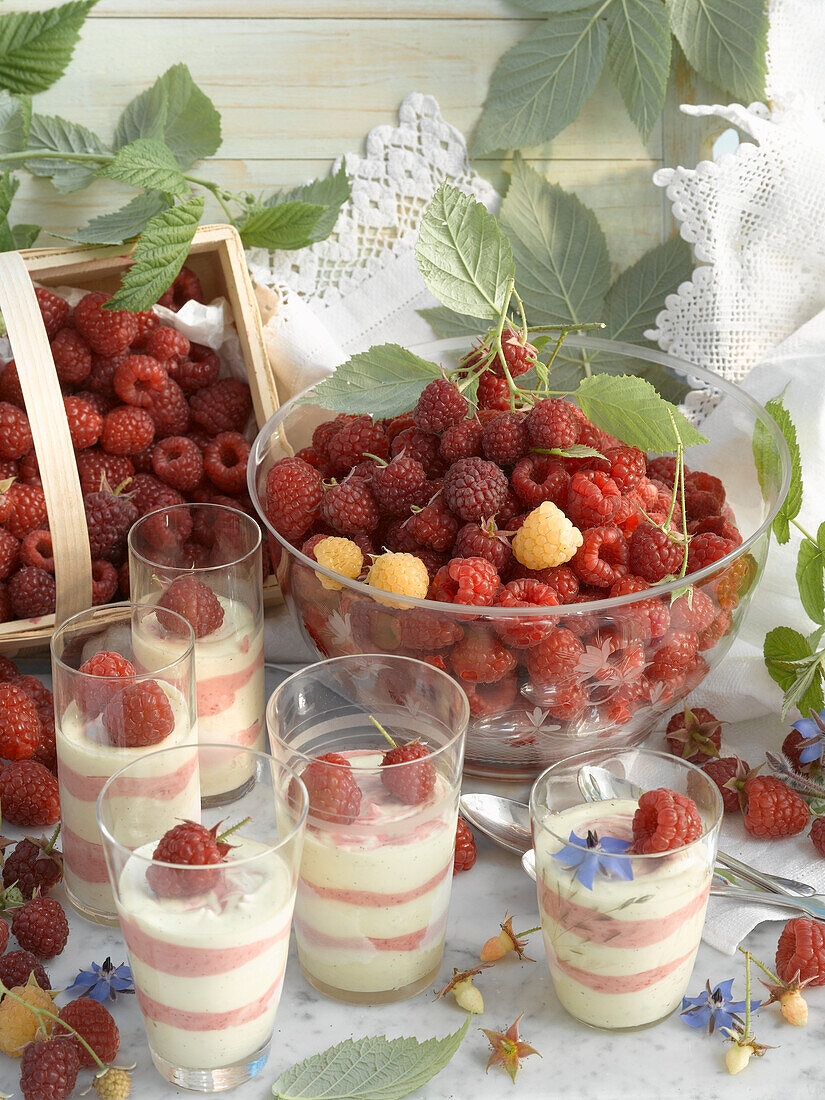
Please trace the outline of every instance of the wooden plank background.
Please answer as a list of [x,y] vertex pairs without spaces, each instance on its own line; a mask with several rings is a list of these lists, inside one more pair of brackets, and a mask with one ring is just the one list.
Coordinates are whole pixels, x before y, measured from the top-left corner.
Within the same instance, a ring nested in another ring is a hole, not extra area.
[[[338,153],[363,151],[365,135],[374,125],[396,123],[398,103],[412,90],[434,94],[446,119],[469,135],[479,114],[494,65],[503,52],[525,36],[537,21],[505,0],[291,0],[101,0],[87,21],[68,72],[51,90],[36,97],[34,109],[87,124],[108,140],[122,107],[169,66],[183,60],[222,114],[224,141],[218,154],[201,173],[232,189],[263,190],[294,184],[326,172]],[[597,212],[606,234],[615,272],[673,232],[663,194],[649,182],[652,172],[663,163],[695,162],[700,136],[679,120],[674,92],[664,118],[646,144],[641,141],[606,74],[577,120],[553,142],[524,153],[550,179],[573,191]],[[125,193],[107,182],[67,197],[57,195],[46,182],[24,177],[13,213],[15,220],[40,222],[60,231],[121,204]],[[485,157],[474,166],[498,186],[505,182],[506,160]],[[7,6],[12,11],[50,8],[57,0],[32,0]],[[690,99],[696,92],[683,71],[678,96]],[[206,216],[220,221],[220,210],[210,202]]]

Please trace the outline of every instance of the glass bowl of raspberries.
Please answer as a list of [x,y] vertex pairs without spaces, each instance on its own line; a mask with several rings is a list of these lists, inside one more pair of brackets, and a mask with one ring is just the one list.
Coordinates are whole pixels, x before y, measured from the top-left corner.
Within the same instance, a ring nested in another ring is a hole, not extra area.
[[[764,568],[770,528],[790,485],[790,458],[777,424],[754,399],[722,379],[662,353],[589,336],[570,337],[550,374],[551,390],[582,374],[641,375],[671,402],[700,390],[706,443],[686,448],[683,478],[676,453],[645,452],[595,425],[570,396],[524,390],[519,376],[535,365],[535,349],[521,334],[506,328],[502,346],[511,369],[509,380],[481,339],[445,339],[414,350],[444,367],[403,413],[379,420],[365,412],[335,413],[323,408],[323,383],[286,403],[264,426],[253,445],[248,470],[249,494],[265,525],[282,592],[308,643],[323,658],[355,653],[399,653],[426,661],[458,678],[470,700],[465,769],[489,778],[531,778],[552,762],[589,748],[637,745],[717,665],[732,644]],[[478,386],[461,386],[473,371]]]

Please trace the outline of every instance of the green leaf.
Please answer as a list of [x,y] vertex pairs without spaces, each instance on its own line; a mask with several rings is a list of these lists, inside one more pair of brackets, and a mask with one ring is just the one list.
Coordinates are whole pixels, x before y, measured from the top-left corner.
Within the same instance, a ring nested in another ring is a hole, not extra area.
[[531,448],[531,450],[537,450],[541,453],[546,453],[562,457],[577,458],[591,457],[604,458],[604,454],[597,449],[586,445],[578,444],[573,444],[562,448],[551,448],[546,451],[539,449]]
[[189,187],[171,151],[163,142],[150,138],[140,138],[118,149],[114,159],[98,173],[103,177],[122,182],[131,187],[150,190],[170,195],[179,196],[189,192]]
[[[773,418],[785,437],[791,457],[791,480],[788,493],[771,527],[780,544],[788,543],[790,536],[790,521],[798,515],[802,502],[802,477],[801,462],[795,427],[789,413],[784,406],[780,396],[766,402],[765,409]],[[768,500],[775,496],[781,484],[782,472],[780,457],[775,448],[772,437],[761,421],[756,421],[752,444],[754,461],[763,496]]]
[[672,29],[692,67],[705,78],[732,94],[745,104],[764,98],[768,20],[765,0],[666,0]]
[[823,706],[822,671],[820,662],[815,658],[809,642],[801,633],[788,627],[781,626],[773,629],[766,635],[763,647],[764,660],[768,673],[786,695],[783,715],[792,705],[797,704],[802,713],[807,714],[811,708],[821,710]]
[[509,243],[501,231],[497,220],[481,203],[451,185],[441,183],[422,217],[415,251],[418,268],[428,288],[435,297],[455,312],[493,319],[499,316],[507,302],[509,282],[514,273],[513,257]]
[[446,338],[464,336],[475,336],[486,331],[489,327],[489,319],[485,320],[470,315],[458,313],[444,306],[420,309],[416,312],[429,323],[438,338]]
[[67,239],[86,244],[111,245],[120,244],[137,236],[151,219],[169,206],[168,199],[158,194],[144,193],[136,196],[121,209],[92,219],[88,225],[70,234],[61,234]]
[[469,1015],[460,1029],[442,1039],[430,1039],[423,1041],[408,1037],[389,1040],[382,1036],[343,1041],[323,1052],[306,1059],[282,1074],[273,1085],[272,1094],[278,1100],[385,1100],[400,1100],[419,1089],[444,1069],[458,1049],[467,1032],[471,1019]]
[[264,207],[279,205],[283,203],[296,201],[327,206],[327,211],[318,220],[312,232],[312,243],[326,239],[333,230],[342,205],[350,198],[351,188],[343,162],[337,172],[322,179],[318,179],[285,192],[277,193],[264,200]]
[[510,0],[516,6],[526,10],[546,14],[555,14],[581,10],[587,8],[592,8],[596,6],[596,0]]
[[676,236],[648,251],[637,262],[620,274],[608,291],[605,300],[605,336],[611,339],[641,344],[649,343],[644,336],[645,331],[653,326],[659,312],[664,308],[667,295],[675,293],[680,284],[691,278],[693,266],[689,245],[680,237]]
[[816,623],[825,624],[825,586],[823,580],[825,569],[825,525],[823,522],[817,534],[817,544],[805,538],[801,541],[798,552],[796,571],[796,579],[803,608],[810,619]]
[[512,179],[500,211],[501,226],[508,235],[515,259],[517,286],[532,324],[552,324],[560,322],[599,320],[609,280],[609,258],[604,235],[593,212],[575,196],[550,183],[516,154],[513,164]]
[[331,411],[358,414],[368,410],[374,419],[394,416],[413,408],[426,384],[441,375],[441,368],[436,364],[423,359],[397,344],[374,345],[365,352],[356,354],[338,368],[334,374],[318,383],[301,403],[315,404]]
[[156,80],[155,84],[132,100],[123,111],[116,130],[114,143],[116,149],[144,137],[164,142],[172,152],[180,168],[186,171],[195,161],[214,155],[221,143],[221,125],[220,116],[211,101],[194,82],[186,65],[177,63]]
[[19,100],[4,90],[0,90],[0,154],[8,154],[21,151],[26,145],[26,128],[24,111]]
[[14,249],[24,249],[31,248],[35,243],[43,227],[35,224],[19,223],[13,226],[12,231]]
[[70,61],[82,26],[88,13],[98,0],[76,0],[42,12],[7,13],[0,17],[0,87],[19,93],[35,93],[47,89],[59,79]]
[[671,36],[668,18],[660,0],[615,0],[608,10],[608,31],[607,62],[614,82],[634,123],[645,142],[649,138],[653,128],[663,109],[670,66]]
[[240,227],[240,233],[243,243],[249,247],[259,247],[275,250],[293,250],[305,247],[317,240],[317,227],[321,220],[327,218],[328,206],[297,201],[293,201],[270,207],[264,207],[253,213]]
[[51,178],[53,186],[59,193],[68,193],[86,187],[96,178],[98,165],[68,162],[60,158],[60,153],[98,154],[102,157],[111,156],[111,149],[93,132],[85,127],[59,117],[34,114],[31,119],[27,150],[33,152],[52,150],[56,152],[55,158],[25,160],[25,166],[34,176]]
[[576,399],[583,412],[599,427],[631,446],[658,453],[666,453],[675,449],[674,421],[685,447],[708,442],[707,438],[698,431],[675,406],[664,400],[647,380],[635,376],[599,374],[582,380],[576,393]]
[[472,142],[472,153],[476,156],[500,150],[523,148],[551,140],[576,118],[599,78],[604,62],[607,44],[607,29],[604,21],[598,18],[600,8],[592,11],[573,11],[550,16],[539,28],[504,54],[500,59],[491,79],[489,91]]
[[188,256],[194,234],[203,212],[204,201],[201,195],[156,214],[145,226],[135,249],[131,266],[125,271],[120,288],[104,307],[114,310],[126,309],[136,311],[150,308],[174,280]]

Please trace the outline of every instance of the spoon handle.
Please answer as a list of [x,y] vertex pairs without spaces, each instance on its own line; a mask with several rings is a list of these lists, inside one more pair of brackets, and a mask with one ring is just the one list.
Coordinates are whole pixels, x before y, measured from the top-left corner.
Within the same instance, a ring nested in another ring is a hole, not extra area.
[[818,896],[810,897],[795,897],[788,895],[779,895],[765,892],[747,891],[738,887],[728,886],[713,886],[710,891],[713,896],[722,897],[741,902],[761,904],[782,909],[788,909],[800,911],[816,919],[825,919],[825,900]]
[[816,892],[815,888],[805,883],[760,871],[753,867],[718,849],[717,854],[717,862],[732,871],[740,878],[771,892],[781,895],[794,896],[813,896]]

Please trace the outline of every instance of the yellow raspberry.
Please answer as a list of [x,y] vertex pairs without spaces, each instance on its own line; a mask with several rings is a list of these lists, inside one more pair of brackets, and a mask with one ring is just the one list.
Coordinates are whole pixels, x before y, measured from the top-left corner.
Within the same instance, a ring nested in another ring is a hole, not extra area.
[[96,1075],[92,1083],[95,1090],[103,1100],[126,1100],[130,1093],[131,1082],[129,1074],[126,1069],[118,1067],[110,1067],[106,1071]]
[[[424,562],[413,554],[405,553],[386,552],[375,557],[366,579],[368,584],[386,591],[418,598],[425,598],[429,587],[429,576]],[[386,600],[378,600],[389,607],[402,608],[409,606],[402,602]]]
[[[335,572],[350,579],[356,579],[361,572],[363,565],[363,554],[357,544],[347,538],[331,536],[318,542],[314,549],[314,554],[318,563]],[[325,589],[332,590],[340,590],[345,586],[316,571],[316,575]]]
[[530,512],[512,539],[512,550],[519,563],[530,569],[543,569],[560,565],[570,560],[583,542],[582,534],[553,502],[546,501]]
[[[0,1003],[0,1051],[13,1057],[21,1057],[25,1046],[34,1039],[48,1037],[51,1033],[54,1021],[44,1016],[42,1022],[34,1012],[12,996],[6,995]],[[11,992],[36,1008],[54,1012],[52,995],[34,983],[12,988]]]

